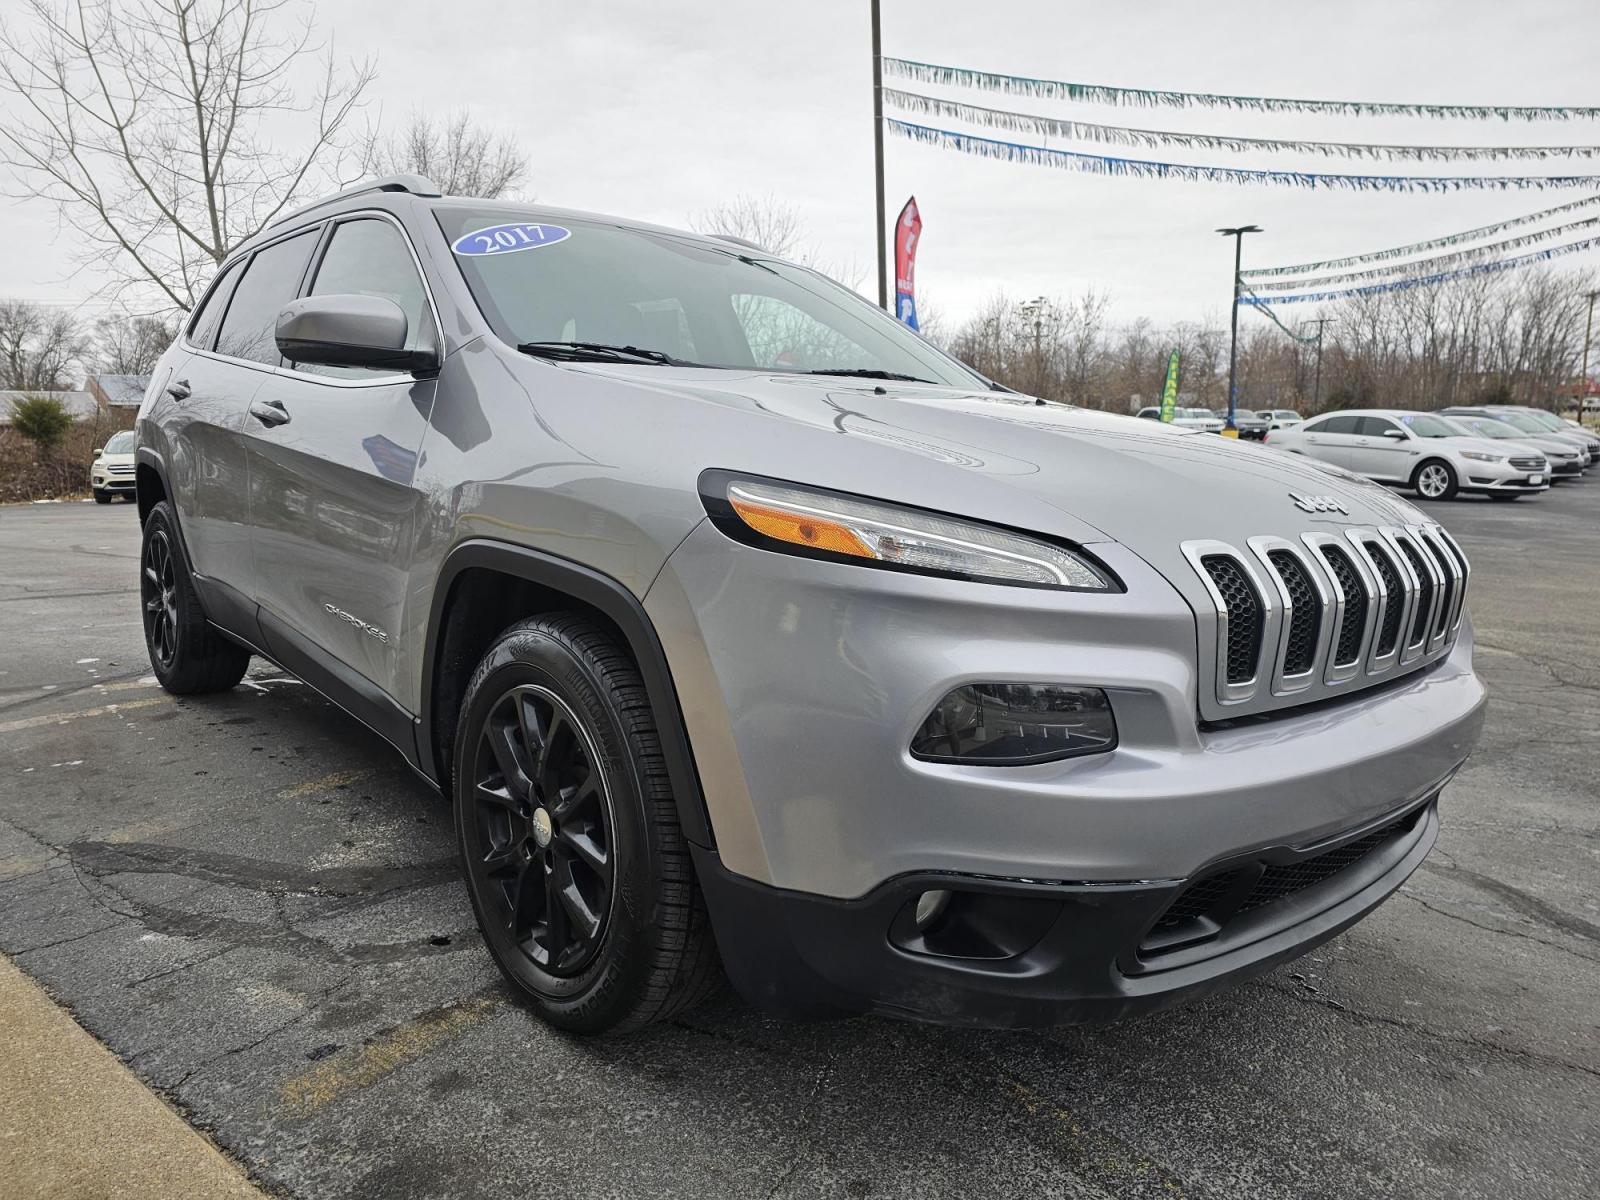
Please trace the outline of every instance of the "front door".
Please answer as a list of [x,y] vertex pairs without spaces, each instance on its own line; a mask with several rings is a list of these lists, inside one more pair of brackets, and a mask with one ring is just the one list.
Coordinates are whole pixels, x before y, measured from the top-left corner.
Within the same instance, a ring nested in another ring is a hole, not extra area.
[[[249,440],[255,593],[263,635],[274,653],[316,682],[328,679],[370,724],[393,737],[403,690],[398,681],[415,666],[402,660],[408,573],[421,497],[414,487],[417,459],[435,395],[435,382],[392,370],[300,364],[276,372],[254,399]],[[385,216],[361,215],[333,224],[305,294],[365,294],[393,299],[407,314],[411,346],[439,344],[432,309],[408,243],[398,225]]]
[[1386,417],[1361,416],[1350,468],[1367,477],[1388,482],[1406,481],[1409,477],[1411,462],[1415,459],[1413,438],[1398,423]]

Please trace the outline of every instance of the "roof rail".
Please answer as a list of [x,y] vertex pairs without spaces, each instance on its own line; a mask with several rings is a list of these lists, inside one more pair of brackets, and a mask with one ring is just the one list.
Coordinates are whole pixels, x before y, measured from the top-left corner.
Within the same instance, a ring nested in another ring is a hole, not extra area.
[[270,222],[269,227],[277,226],[330,203],[372,192],[398,192],[427,197],[439,197],[442,193],[432,180],[417,174],[399,174],[369,180],[307,204]]
[[716,239],[735,244],[764,253],[768,253],[765,247],[756,242],[746,238],[735,235],[723,233],[713,233],[708,236]]

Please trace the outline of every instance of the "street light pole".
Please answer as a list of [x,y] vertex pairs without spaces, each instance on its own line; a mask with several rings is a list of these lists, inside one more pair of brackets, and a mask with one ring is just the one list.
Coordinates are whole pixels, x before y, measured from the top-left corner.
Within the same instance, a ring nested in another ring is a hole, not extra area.
[[1319,327],[1316,341],[1316,358],[1314,378],[1314,389],[1312,411],[1316,412],[1320,406],[1320,383],[1322,364],[1324,327],[1328,324],[1333,322],[1331,318],[1319,318],[1306,322],[1315,324]]
[[878,300],[880,308],[889,309],[887,278],[887,258],[883,116],[880,0],[870,0],[873,94],[873,123],[875,166],[875,204]]
[[1044,383],[1044,376],[1042,356],[1042,323],[1043,315],[1050,305],[1048,299],[1042,296],[1020,305],[1021,311],[1033,317],[1034,341],[1035,396],[1042,398]]
[[1590,350],[1594,308],[1596,297],[1600,295],[1600,291],[1592,290],[1587,293],[1588,304],[1583,359],[1583,365],[1578,403],[1579,403],[1578,419],[1580,426],[1584,419],[1584,405],[1589,389],[1589,374]]
[[1233,275],[1233,286],[1231,322],[1228,412],[1224,433],[1228,436],[1237,437],[1237,428],[1235,419],[1237,395],[1236,390],[1237,343],[1238,309],[1241,283],[1242,249],[1243,234],[1262,232],[1260,227],[1253,225],[1217,229],[1218,233],[1235,238],[1235,265]]

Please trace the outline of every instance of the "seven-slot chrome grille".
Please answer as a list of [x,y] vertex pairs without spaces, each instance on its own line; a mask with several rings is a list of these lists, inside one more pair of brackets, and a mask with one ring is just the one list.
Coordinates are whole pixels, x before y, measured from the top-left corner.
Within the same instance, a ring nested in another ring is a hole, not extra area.
[[1297,539],[1273,536],[1250,538],[1243,547],[1212,541],[1187,542],[1181,547],[1214,603],[1214,626],[1202,619],[1202,669],[1214,675],[1215,703],[1201,706],[1228,716],[1287,707],[1358,689],[1405,673],[1443,656],[1454,642],[1464,608],[1470,569],[1457,543],[1437,524],[1356,528],[1304,534]]

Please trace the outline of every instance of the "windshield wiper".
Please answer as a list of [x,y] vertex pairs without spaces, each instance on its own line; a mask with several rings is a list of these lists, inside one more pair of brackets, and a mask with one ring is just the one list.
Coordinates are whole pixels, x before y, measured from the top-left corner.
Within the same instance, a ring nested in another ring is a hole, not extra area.
[[681,366],[680,361],[661,351],[633,346],[577,341],[533,341],[518,344],[517,350],[532,356],[569,361],[640,361]]
[[819,375],[866,378],[934,384],[936,382],[907,374],[878,369],[860,368],[831,368],[810,370],[802,373]]

